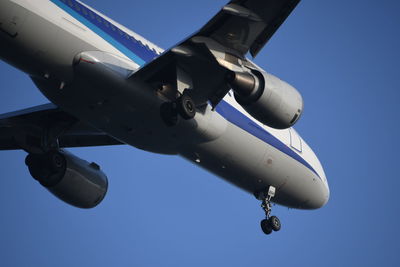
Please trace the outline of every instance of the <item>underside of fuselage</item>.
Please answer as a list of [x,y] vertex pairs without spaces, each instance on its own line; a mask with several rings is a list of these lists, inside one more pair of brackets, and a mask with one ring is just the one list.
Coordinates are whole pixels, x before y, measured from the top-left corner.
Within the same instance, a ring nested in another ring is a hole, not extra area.
[[[324,172],[316,156],[299,136],[301,151],[292,144],[293,133],[289,129],[281,130],[272,129],[260,123],[243,110],[229,93],[216,107],[208,104],[197,109],[196,116],[190,120],[180,119],[173,128],[165,124],[160,114],[160,107],[169,97],[147,80],[132,75],[146,63],[133,61],[131,56],[123,53],[117,42],[104,31],[99,35],[100,27],[91,22],[88,14],[87,23],[78,18],[80,12],[86,12],[81,3],[74,12],[73,7],[68,7],[68,1],[30,1],[17,0],[0,2],[0,58],[31,76],[34,83],[47,98],[63,111],[103,132],[118,141],[151,152],[174,155],[178,154],[250,193],[258,196],[272,187],[277,188],[273,201],[284,206],[303,209],[314,209],[322,207],[329,200],[329,190]],[[103,20],[111,27],[128,34],[127,30],[102,16]],[[149,42],[146,49],[153,49],[156,58],[160,53]]]

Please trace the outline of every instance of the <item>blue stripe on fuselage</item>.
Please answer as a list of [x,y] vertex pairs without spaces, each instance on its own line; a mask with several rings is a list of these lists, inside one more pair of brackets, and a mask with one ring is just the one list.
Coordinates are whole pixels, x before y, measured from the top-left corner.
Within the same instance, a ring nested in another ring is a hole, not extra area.
[[73,0],[49,0],[52,2],[101,37],[136,63],[141,66],[159,56],[156,52],[143,43],[114,25],[86,7],[78,2]]
[[258,125],[245,115],[226,102],[222,101],[216,106],[216,111],[227,120],[233,124],[244,130],[254,136],[267,143],[275,148],[291,157],[301,163],[315,173],[319,177],[318,173],[314,169],[314,168],[299,155],[292,150],[278,139],[267,131]]
[[[49,0],[51,1],[90,29],[112,45],[136,63],[141,66],[149,62],[159,55],[156,52],[150,49],[145,45],[100,16],[78,2],[74,0]],[[309,163],[274,136],[264,129],[255,123],[249,118],[226,102],[222,100],[215,110],[228,121],[254,136],[265,142],[296,160],[308,168],[319,177],[318,173],[314,169]]]

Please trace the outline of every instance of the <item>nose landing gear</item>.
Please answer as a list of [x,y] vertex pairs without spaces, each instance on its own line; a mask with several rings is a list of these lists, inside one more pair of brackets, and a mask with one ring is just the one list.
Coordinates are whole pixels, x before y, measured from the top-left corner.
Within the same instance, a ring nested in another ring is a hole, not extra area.
[[271,234],[273,230],[274,231],[279,231],[281,228],[281,224],[279,219],[275,216],[271,216],[272,207],[271,200],[275,195],[275,187],[271,186],[270,185],[268,192],[266,196],[264,194],[263,199],[261,206],[265,212],[266,216],[266,218],[260,222],[262,231],[267,235]]

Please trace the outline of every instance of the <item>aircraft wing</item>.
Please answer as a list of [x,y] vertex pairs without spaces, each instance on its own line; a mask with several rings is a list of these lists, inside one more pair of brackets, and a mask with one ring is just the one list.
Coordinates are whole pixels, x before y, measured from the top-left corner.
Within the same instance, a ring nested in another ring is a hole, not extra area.
[[198,107],[210,101],[214,108],[230,89],[226,81],[227,71],[233,71],[245,64],[252,65],[245,58],[248,51],[254,58],[269,40],[301,0],[231,0],[224,8],[196,33],[163,54],[140,69],[132,75],[130,79],[140,79],[161,88],[176,87],[176,91],[182,93],[183,87],[191,88],[191,96]]
[[232,49],[243,55],[249,51],[254,58],[269,40],[298,4],[301,0],[232,0],[209,22],[197,33],[197,35],[210,37],[223,45]]
[[[117,145],[121,143],[108,135],[78,120],[74,117],[65,112],[61,111],[58,107],[53,104],[47,104],[14,112],[0,115],[0,150],[7,150],[26,149],[32,146],[40,145],[42,141],[42,137],[46,134],[60,134],[58,141],[60,147],[83,147],[90,146]],[[52,132],[47,132],[43,129],[51,129]]]

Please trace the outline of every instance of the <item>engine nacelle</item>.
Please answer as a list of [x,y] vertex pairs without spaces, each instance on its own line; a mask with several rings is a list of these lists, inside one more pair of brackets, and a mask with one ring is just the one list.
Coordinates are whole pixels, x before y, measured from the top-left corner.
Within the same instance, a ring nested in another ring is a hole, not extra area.
[[63,201],[71,205],[81,208],[92,208],[98,205],[104,198],[107,192],[108,186],[108,181],[106,175],[102,172],[97,164],[88,162],[79,158],[64,150],[58,150],[39,155],[35,154],[29,154],[26,159],[26,163],[32,176],[37,180],[54,195]]
[[277,129],[285,129],[294,125],[299,119],[303,110],[303,100],[301,95],[295,88],[271,74],[254,71],[251,73],[230,73],[228,76],[228,81],[235,93],[235,98],[242,107],[257,120],[264,124]]

